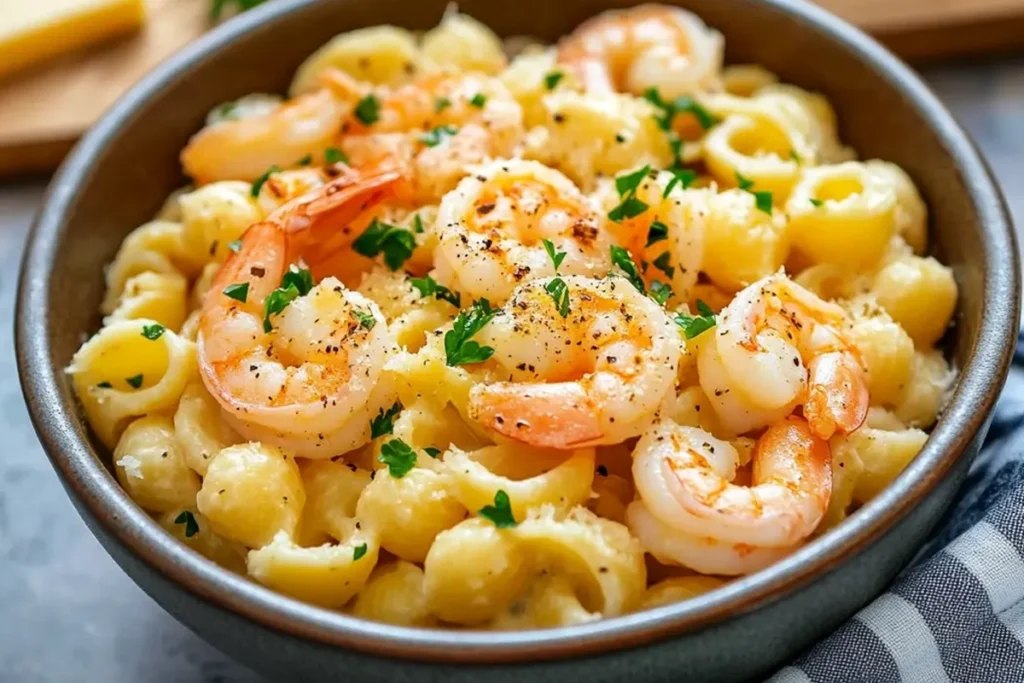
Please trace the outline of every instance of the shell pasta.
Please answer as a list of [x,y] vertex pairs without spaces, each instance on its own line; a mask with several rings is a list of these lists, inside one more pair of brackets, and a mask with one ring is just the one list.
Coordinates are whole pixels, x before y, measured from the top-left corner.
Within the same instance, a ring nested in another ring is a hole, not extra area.
[[425,34],[393,26],[363,27],[334,38],[302,62],[286,95],[253,94],[215,108],[179,155],[190,185],[174,191],[155,218],[130,232],[106,269],[101,328],[77,352],[66,370],[89,426],[111,454],[112,472],[127,494],[167,532],[220,566],[293,598],[362,618],[411,627],[519,630],[576,625],[695,598],[780,560],[844,520],[893,481],[921,451],[957,376],[939,347],[958,309],[954,271],[929,254],[927,206],[912,177],[889,160],[862,160],[839,138],[841,116],[823,95],[791,85],[757,64],[723,66],[724,38],[698,17],[680,8],[646,5],[595,16],[551,46],[501,38],[473,18],[451,10]]

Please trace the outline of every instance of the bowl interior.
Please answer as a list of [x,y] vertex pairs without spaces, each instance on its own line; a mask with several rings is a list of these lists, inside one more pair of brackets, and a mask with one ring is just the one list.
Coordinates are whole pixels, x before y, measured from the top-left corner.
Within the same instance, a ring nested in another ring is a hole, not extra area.
[[[184,183],[177,155],[214,105],[250,92],[283,92],[300,60],[337,33],[358,27],[392,23],[419,30],[435,26],[448,0],[280,0],[247,13],[187,48],[125,97],[81,145],[57,177],[27,253],[20,299],[18,338],[22,375],[34,419],[54,462],[87,506],[114,514],[129,531],[119,531],[146,559],[214,596],[233,590],[236,602],[253,602],[323,631],[327,640],[363,645],[382,634],[427,646],[488,647],[497,644],[539,657],[550,644],[576,642],[581,651],[638,640],[616,635],[616,620],[580,627],[522,634],[441,634],[368,624],[293,602],[233,577],[169,543],[96,464],[109,467],[109,454],[89,443],[63,370],[85,336],[99,328],[98,307],[103,294],[102,266],[110,262],[125,234],[153,216],[169,192]],[[855,30],[804,2],[741,0],[687,0],[676,3],[696,12],[726,36],[727,63],[760,63],[789,82],[826,94],[838,112],[841,137],[865,158],[884,158],[901,166],[914,178],[930,209],[933,253],[954,268],[960,289],[958,317],[947,348],[965,375],[946,418],[908,472],[845,525],[764,573],[735,582],[726,591],[662,610],[645,624],[645,614],[626,617],[633,634],[679,631],[728,614],[730,608],[809,578],[888,525],[952,462],[981,425],[1003,379],[1016,326],[1018,303],[1017,252],[998,195],[972,147],[952,120],[910,72]],[[459,8],[505,36],[525,34],[552,41],[598,11],[633,3],[611,0],[518,0],[513,3],[460,0]],[[184,565],[169,570],[172,556]]]

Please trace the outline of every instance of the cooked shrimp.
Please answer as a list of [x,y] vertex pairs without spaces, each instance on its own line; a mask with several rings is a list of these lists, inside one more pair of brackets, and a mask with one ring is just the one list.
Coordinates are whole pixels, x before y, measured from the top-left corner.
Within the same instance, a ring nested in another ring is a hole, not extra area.
[[579,276],[562,277],[568,299],[566,317],[562,317],[549,289],[555,279],[539,279],[520,286],[499,314],[477,335],[479,342],[495,349],[493,360],[509,380],[474,386],[470,394],[469,416],[505,437],[535,446],[567,449],[602,444],[614,444],[641,433],[656,417],[661,403],[673,388],[681,351],[679,330],[662,308],[620,277],[597,280]]
[[[267,299],[282,283],[284,277],[303,258],[320,257],[343,247],[349,222],[383,198],[398,178],[398,173],[386,171],[366,176],[351,173],[289,203],[244,233],[239,251],[224,262],[204,300],[196,345],[203,383],[222,407],[230,424],[246,438],[275,444],[303,457],[329,457],[356,448],[369,440],[369,418],[393,399],[387,382],[382,380],[382,366],[395,346],[377,304],[328,277],[273,315],[268,312]],[[324,240],[329,233],[340,237]]]
[[585,22],[558,45],[558,60],[576,72],[588,91],[601,92],[624,91],[639,95],[648,88],[656,87],[668,98],[709,89],[718,83],[722,65],[723,40],[721,34],[707,27],[699,17],[682,9],[657,5],[644,5],[626,10],[606,12]]
[[604,276],[611,267],[610,252],[611,238],[604,226],[604,216],[564,175],[534,161],[502,160],[477,169],[442,199],[436,225],[440,242],[435,253],[436,279],[450,288],[474,298],[486,297],[493,302],[503,303],[519,283],[553,275],[557,272],[552,257],[547,253],[543,240],[549,240],[560,260],[559,273],[571,275]]
[[192,138],[181,153],[181,162],[186,173],[199,184],[223,180],[254,181],[274,166],[288,168],[307,155],[321,157],[324,150],[332,144],[341,127],[348,108],[326,89],[301,96],[277,106],[269,111],[237,119],[219,121],[204,128]]
[[[371,88],[336,70],[327,70],[321,78],[335,96],[351,104],[351,113],[342,124],[339,144],[356,167],[387,157],[397,160],[407,169],[409,184],[399,193],[402,199],[411,204],[436,202],[465,176],[471,166],[493,159],[512,156],[524,135],[522,108],[499,80],[476,73],[437,72],[396,88]],[[359,108],[359,103],[374,102],[371,117]]]
[[713,340],[702,346],[698,360],[698,372],[701,385],[723,423],[737,431],[745,431],[763,425],[762,419],[772,420],[800,405],[814,433],[824,440],[836,433],[848,433],[861,426],[867,414],[869,399],[865,369],[855,345],[846,337],[847,316],[841,307],[822,300],[781,273],[766,277],[742,290],[722,312]]

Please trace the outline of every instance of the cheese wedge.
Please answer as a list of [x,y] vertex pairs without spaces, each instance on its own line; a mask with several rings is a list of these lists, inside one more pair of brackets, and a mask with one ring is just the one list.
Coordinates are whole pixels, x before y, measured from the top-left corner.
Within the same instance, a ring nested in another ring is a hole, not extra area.
[[0,78],[15,71],[62,53],[120,34],[129,32],[139,27],[145,19],[145,0],[0,0]]

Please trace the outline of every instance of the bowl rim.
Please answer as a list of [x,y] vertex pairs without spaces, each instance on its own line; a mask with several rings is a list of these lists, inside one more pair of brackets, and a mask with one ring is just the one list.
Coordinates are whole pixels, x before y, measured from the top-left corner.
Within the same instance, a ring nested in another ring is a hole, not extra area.
[[368,654],[442,663],[528,662],[610,652],[689,632],[756,608],[805,586],[886,533],[937,486],[986,425],[1010,364],[1020,318],[1021,281],[1017,245],[1005,204],[988,168],[965,132],[916,74],[867,35],[805,0],[762,0],[807,30],[818,32],[858,58],[905,97],[934,130],[951,162],[959,167],[979,215],[984,258],[983,305],[979,333],[951,400],[922,451],[892,484],[842,524],[771,567],[692,600],[586,624],[542,630],[496,632],[411,628],[372,622],[300,602],[218,567],[169,535],[130,499],[93,452],[62,369],[51,363],[49,280],[63,225],[112,139],[143,103],[189,71],[190,67],[256,28],[326,0],[279,0],[256,8],[214,29],[158,66],[121,97],[75,147],[53,179],[26,244],[18,287],[15,336],[19,376],[32,421],[51,463],[80,511],[143,563],[182,590],[275,631]]

